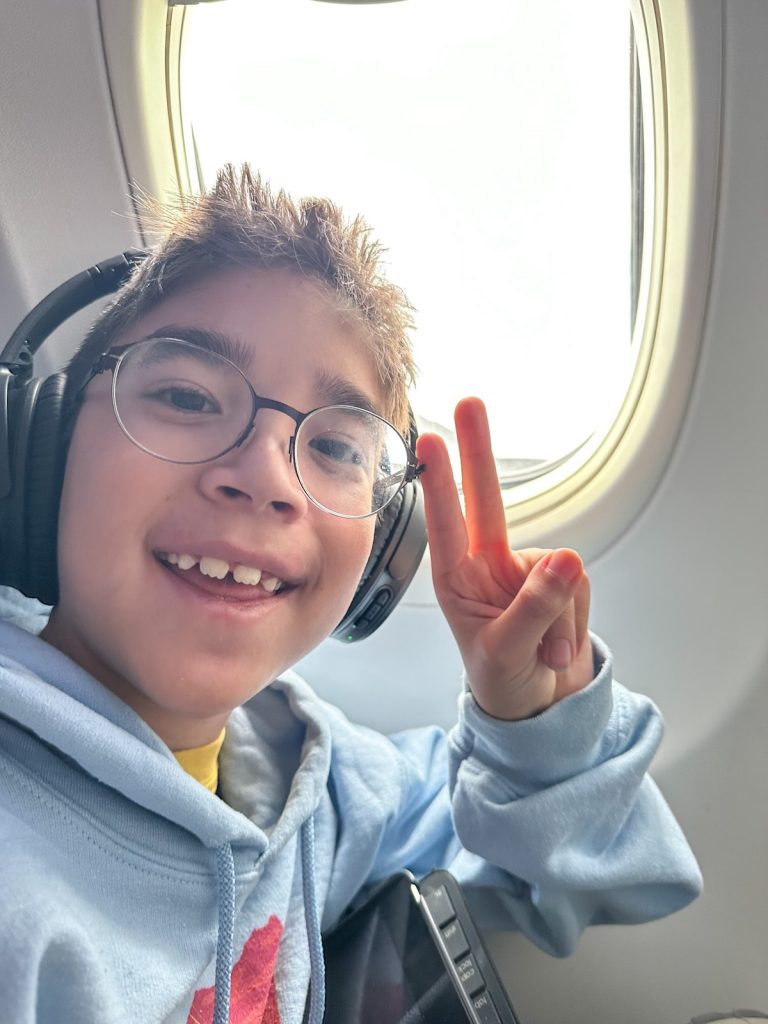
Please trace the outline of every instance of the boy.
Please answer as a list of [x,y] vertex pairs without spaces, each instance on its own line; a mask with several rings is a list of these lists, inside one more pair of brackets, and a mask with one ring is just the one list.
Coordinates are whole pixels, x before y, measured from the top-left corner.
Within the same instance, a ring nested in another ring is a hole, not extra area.
[[473,892],[493,891],[494,924],[520,927],[545,949],[567,954],[587,923],[646,920],[684,906],[700,888],[698,869],[671,813],[645,772],[662,729],[654,706],[611,683],[608,652],[588,632],[589,581],[574,551],[510,551],[484,411],[476,398],[460,403],[456,417],[467,509],[464,521],[443,442],[426,434],[418,442],[436,593],[463,655],[467,682],[458,725],[447,740],[436,730],[416,730],[388,739],[352,726],[288,670],[331,631],[347,609],[371,549],[377,514],[403,481],[410,459],[402,444],[413,365],[406,337],[410,311],[401,293],[379,277],[376,251],[360,221],[345,225],[331,204],[275,197],[248,171],[225,170],[210,194],[192,202],[87,338],[68,369],[71,432],[59,512],[59,600],[39,638],[0,624],[0,834],[4,899],[0,915],[4,1016],[15,1022],[240,1021],[291,1024],[323,1020],[321,930],[334,922],[362,887],[406,866],[418,874],[445,865]]

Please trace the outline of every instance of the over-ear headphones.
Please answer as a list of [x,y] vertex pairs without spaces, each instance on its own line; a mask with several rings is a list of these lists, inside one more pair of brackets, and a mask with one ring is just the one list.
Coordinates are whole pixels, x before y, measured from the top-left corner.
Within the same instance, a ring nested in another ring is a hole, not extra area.
[[[33,357],[42,344],[64,321],[93,302],[118,290],[145,254],[136,250],[129,250],[89,268],[65,281],[35,306],[14,331],[0,354],[0,582],[50,605],[58,600],[57,558],[56,553],[59,505],[69,438],[63,413],[67,373],[58,373],[44,379],[33,377]],[[379,515],[371,554],[351,605],[332,635],[348,643],[367,637],[384,622],[400,600],[416,572],[426,546],[426,525],[422,493],[416,481],[409,482]],[[415,420],[411,414],[411,446],[416,440]]]

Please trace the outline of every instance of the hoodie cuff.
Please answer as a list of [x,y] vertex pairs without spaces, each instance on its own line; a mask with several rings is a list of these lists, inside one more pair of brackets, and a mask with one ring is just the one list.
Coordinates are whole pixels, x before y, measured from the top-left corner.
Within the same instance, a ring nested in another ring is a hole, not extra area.
[[503,776],[518,795],[522,796],[580,774],[611,756],[621,735],[632,695],[612,682],[612,658],[609,650],[597,636],[591,634],[596,676],[587,686],[556,703],[532,718],[516,721],[504,721],[489,715],[481,709],[468,689],[459,698],[459,722],[449,737],[454,768],[462,761],[467,768],[489,769]]

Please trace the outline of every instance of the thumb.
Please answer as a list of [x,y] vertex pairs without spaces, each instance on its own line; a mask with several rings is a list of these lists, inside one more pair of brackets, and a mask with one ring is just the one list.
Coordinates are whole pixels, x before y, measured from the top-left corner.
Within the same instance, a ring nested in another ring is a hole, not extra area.
[[[575,646],[575,623],[570,611],[570,605],[584,572],[582,560],[574,550],[564,548],[547,553],[532,569],[516,596],[500,618],[503,623],[505,653],[511,655],[515,649],[522,647],[531,651],[535,650],[549,630],[550,636],[555,633]],[[557,630],[551,630],[557,622]]]

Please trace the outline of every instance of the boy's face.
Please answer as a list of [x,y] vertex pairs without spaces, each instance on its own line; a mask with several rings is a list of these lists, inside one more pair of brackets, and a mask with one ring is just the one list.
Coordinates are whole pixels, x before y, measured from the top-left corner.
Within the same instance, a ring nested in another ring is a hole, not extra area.
[[[278,411],[260,409],[248,443],[207,464],[181,465],[163,461],[140,450],[121,432],[111,405],[111,372],[89,383],[73,435],[66,468],[59,523],[60,600],[44,636],[128,702],[174,750],[205,743],[217,734],[229,713],[324,639],[340,620],[353,596],[371,547],[376,519],[344,520],[312,506],[301,489],[287,454],[295,422]],[[189,327],[225,334],[245,347],[249,362],[243,368],[257,393],[305,411],[335,401],[330,378],[363,391],[381,412],[381,388],[370,352],[342,321],[318,286],[288,272],[237,269],[204,279],[170,296],[114,341],[116,346],[138,341],[160,330]],[[168,563],[167,555],[213,558],[262,570],[264,581],[276,577],[286,585],[274,592],[227,578],[222,582]]]

